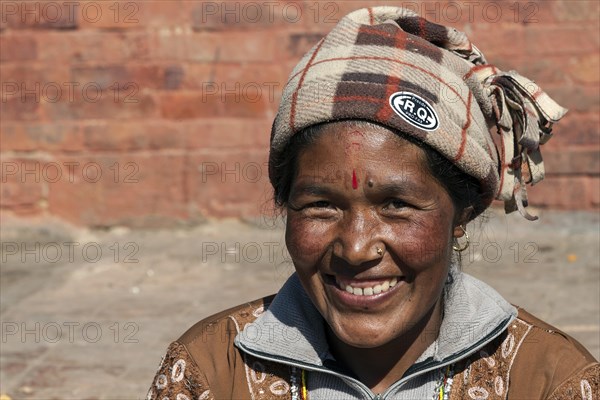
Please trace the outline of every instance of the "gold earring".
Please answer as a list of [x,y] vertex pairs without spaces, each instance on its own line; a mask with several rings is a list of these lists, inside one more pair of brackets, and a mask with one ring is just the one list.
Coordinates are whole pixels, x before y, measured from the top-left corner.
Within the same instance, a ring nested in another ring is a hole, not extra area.
[[376,247],[376,251],[379,256],[382,257],[384,252],[383,249],[379,248],[381,247]]
[[464,245],[464,246],[461,247],[457,245],[459,240],[455,239],[457,243],[457,244],[452,246],[453,250],[459,252],[461,252],[465,250],[469,247],[469,236],[465,228],[461,225],[460,226],[460,227],[464,234],[466,241]]

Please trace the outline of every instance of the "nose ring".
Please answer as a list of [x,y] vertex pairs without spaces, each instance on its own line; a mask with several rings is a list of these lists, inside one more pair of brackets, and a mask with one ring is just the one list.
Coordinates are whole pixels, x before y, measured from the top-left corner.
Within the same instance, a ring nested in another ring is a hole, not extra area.
[[376,251],[379,256],[382,257],[384,252],[383,249],[379,248],[381,247],[376,247]]

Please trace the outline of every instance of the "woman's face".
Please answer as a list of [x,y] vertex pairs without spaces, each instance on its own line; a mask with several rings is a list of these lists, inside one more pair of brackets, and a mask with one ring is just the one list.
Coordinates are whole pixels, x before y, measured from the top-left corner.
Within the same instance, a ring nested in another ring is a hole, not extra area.
[[[369,348],[380,346],[400,337],[413,327],[423,322],[440,302],[450,263],[452,236],[461,236],[454,222],[455,213],[451,199],[445,190],[428,171],[423,150],[389,131],[368,126],[357,128],[343,122],[326,125],[313,143],[299,154],[297,175],[292,184],[288,205],[286,242],[298,275],[306,291],[337,337],[348,345]],[[383,251],[383,257],[378,254],[377,247]]]

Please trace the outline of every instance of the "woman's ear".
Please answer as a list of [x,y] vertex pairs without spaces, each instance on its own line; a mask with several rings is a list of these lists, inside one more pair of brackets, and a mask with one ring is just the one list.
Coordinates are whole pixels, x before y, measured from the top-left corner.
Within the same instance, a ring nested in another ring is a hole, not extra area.
[[462,210],[462,211],[457,217],[454,226],[453,236],[456,238],[462,237],[465,232],[463,228],[471,219],[471,215],[473,215],[474,210],[473,206],[469,206]]

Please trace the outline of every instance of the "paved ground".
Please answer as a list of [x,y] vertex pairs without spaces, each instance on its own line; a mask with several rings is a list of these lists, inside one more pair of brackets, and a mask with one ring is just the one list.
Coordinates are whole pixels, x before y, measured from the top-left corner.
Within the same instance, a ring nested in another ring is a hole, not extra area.
[[[33,224],[4,219],[2,225],[2,262],[0,272],[2,338],[0,356],[0,395],[14,399],[136,399],[144,397],[160,359],[169,342],[177,337],[196,321],[226,307],[276,291],[293,269],[283,250],[283,229],[270,223],[215,222],[189,229],[154,231],[131,231],[125,228],[115,228],[109,231],[77,230],[50,220]],[[516,217],[490,213],[487,222],[469,227],[474,243],[463,261],[464,270],[490,283],[512,302],[522,306],[577,338],[598,358],[600,354],[600,222],[598,214],[545,212],[540,222],[529,223]]]

